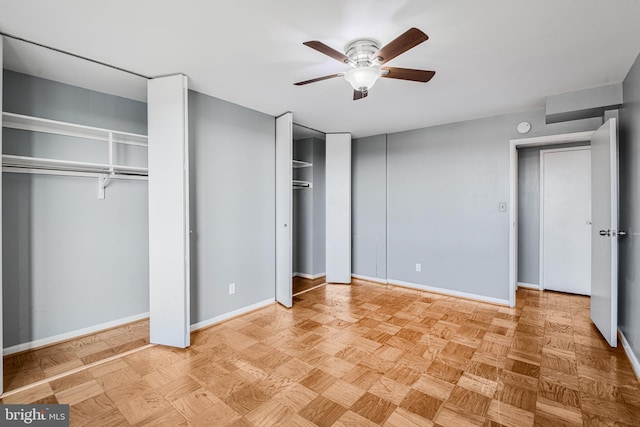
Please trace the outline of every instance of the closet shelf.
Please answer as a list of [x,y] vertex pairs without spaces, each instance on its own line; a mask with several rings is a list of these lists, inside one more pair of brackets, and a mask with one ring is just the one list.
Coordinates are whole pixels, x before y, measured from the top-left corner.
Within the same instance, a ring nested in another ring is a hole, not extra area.
[[32,169],[40,169],[66,171],[103,173],[114,174],[136,175],[145,176],[148,174],[148,168],[119,165],[112,165],[101,163],[85,162],[22,156],[2,154],[2,167],[10,167]]
[[142,167],[120,165],[116,164],[114,144],[124,144],[144,147],[148,147],[148,137],[143,135],[75,124],[13,113],[2,112],[2,127],[21,130],[67,136],[106,142],[108,150],[108,163],[100,163],[35,157],[4,154],[2,156],[2,166],[9,168],[18,168],[25,172],[29,170],[82,172],[126,176],[148,176],[148,168]]
[[312,163],[304,161],[298,160],[292,160],[292,167],[295,168],[300,168],[311,167],[312,165]]
[[7,112],[2,112],[2,126],[7,128],[47,133],[88,139],[104,141],[122,144],[142,146],[147,146],[148,137],[143,135],[100,128],[81,125],[53,120],[40,118]]

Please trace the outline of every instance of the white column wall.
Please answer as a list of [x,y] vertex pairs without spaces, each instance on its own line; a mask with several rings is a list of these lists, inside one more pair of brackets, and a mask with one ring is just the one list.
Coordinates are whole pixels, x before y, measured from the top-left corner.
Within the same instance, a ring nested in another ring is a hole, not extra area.
[[326,279],[328,283],[351,283],[351,135],[348,133],[326,134]]

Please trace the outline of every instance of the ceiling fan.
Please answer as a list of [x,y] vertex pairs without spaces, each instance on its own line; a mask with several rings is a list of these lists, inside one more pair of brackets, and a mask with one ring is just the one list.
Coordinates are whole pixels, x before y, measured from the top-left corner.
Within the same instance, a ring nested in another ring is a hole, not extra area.
[[303,44],[341,62],[353,66],[351,70],[295,83],[298,86],[342,76],[350,83],[354,90],[353,100],[361,99],[367,96],[369,91],[379,77],[407,80],[426,83],[435,75],[435,71],[431,71],[392,67],[383,67],[382,65],[428,39],[428,35],[416,28],[411,28],[386,45],[381,48],[379,41],[369,38],[362,38],[351,41],[345,47],[345,55],[319,41],[308,41]]

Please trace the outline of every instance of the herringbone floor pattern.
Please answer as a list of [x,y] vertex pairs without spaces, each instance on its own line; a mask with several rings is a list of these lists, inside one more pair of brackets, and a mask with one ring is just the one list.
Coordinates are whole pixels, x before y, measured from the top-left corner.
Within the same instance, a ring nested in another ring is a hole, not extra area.
[[489,426],[640,425],[640,386],[622,349],[610,349],[589,320],[589,298],[556,293],[519,290],[515,309],[407,289],[355,281],[352,286],[328,285],[298,296],[291,310],[274,305],[192,334],[192,347],[182,350],[156,346],[2,399],[4,403],[70,403],[72,426],[128,425],[267,426]]

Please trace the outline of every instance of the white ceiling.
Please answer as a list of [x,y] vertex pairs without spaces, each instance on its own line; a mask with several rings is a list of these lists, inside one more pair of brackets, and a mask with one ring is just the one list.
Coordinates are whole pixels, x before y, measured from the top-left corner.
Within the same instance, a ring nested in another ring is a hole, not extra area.
[[[640,0],[325,0],[312,2],[301,0],[192,0],[184,2],[164,0],[115,0],[100,2],[81,0],[0,0],[0,31],[150,76],[184,73],[189,76],[192,89],[272,115],[292,110],[295,122],[327,132],[349,132],[359,137],[543,107],[545,96],[622,81],[640,51]],[[292,83],[345,70],[345,66],[301,44],[307,40],[319,40],[340,51],[349,40],[366,35],[385,44],[411,27],[421,28],[431,39],[389,62],[389,66],[435,70],[438,74],[427,84],[388,79],[379,81],[364,100],[353,101],[350,85],[342,77],[296,88]],[[60,74],[63,62],[50,61],[39,67],[41,74],[50,72],[59,80],[86,86],[86,73],[72,69]],[[132,86],[130,96],[139,98],[141,91]],[[34,67],[23,59],[22,67]]]

